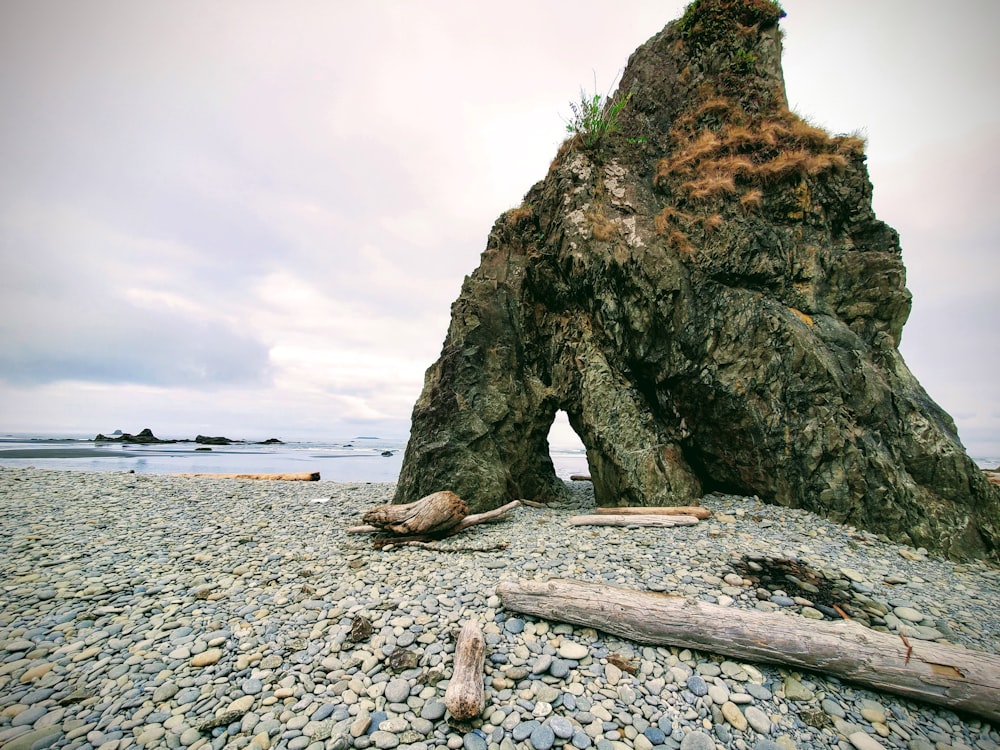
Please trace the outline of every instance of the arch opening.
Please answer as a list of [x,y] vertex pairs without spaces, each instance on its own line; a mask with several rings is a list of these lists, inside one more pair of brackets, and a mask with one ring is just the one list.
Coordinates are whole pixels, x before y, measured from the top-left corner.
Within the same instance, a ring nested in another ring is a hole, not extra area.
[[570,424],[567,413],[563,410],[558,410],[550,427],[547,439],[550,457],[557,477],[562,480],[567,481],[574,475],[590,475],[590,470],[585,447],[580,437]]

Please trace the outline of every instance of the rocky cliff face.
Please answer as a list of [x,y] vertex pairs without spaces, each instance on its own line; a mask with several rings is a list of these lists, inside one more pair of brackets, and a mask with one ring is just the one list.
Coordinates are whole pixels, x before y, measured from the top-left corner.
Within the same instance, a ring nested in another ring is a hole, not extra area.
[[590,145],[580,136],[562,146],[545,179],[531,188],[521,206],[502,215],[493,228],[479,267],[462,285],[440,358],[428,371],[414,417],[395,500],[406,503],[436,490],[451,489],[480,511],[515,498],[553,499],[564,491],[549,459],[547,435],[557,410],[562,409],[585,445],[598,505],[684,504],[713,489],[759,496],[770,502],[799,507],[959,558],[996,556],[1000,542],[1000,495],[966,455],[950,417],[928,397],[896,350],[910,305],[897,233],[874,216],[861,138],[830,135],[787,110],[781,67],[780,7],[764,0],[696,0],[684,15],[638,49],[627,64],[617,97],[626,98],[618,130]]

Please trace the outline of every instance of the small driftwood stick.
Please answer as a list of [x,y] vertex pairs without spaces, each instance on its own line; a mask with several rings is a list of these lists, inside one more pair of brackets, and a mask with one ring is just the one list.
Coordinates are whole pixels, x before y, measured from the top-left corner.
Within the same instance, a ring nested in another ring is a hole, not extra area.
[[320,481],[320,472],[281,473],[262,474],[244,473],[186,473],[177,475],[184,477],[191,477],[225,479],[277,480],[278,481]]
[[469,620],[463,626],[456,642],[453,671],[444,699],[445,705],[453,717],[459,720],[471,720],[483,711],[485,703],[484,678],[485,642],[480,625],[474,620]]
[[1000,722],[1000,655],[969,650],[958,646],[901,637],[872,630],[852,620],[832,622],[810,620],[797,616],[714,605],[692,599],[565,579],[501,582],[496,589],[505,607],[513,611],[598,629],[643,644],[680,646],[752,661],[772,663],[825,673],[869,687],[984,717],[993,722]]
[[708,519],[712,515],[710,509],[700,506],[674,506],[652,507],[633,506],[631,507],[600,507],[595,509],[596,515],[686,515],[693,516],[699,519]]
[[362,518],[365,523],[400,535],[423,535],[444,532],[461,523],[468,513],[468,504],[454,493],[446,490],[430,494],[412,503],[395,505],[391,504],[379,506],[366,512]]
[[645,526],[668,527],[694,525],[698,523],[698,518],[692,515],[606,515],[583,515],[571,517],[568,522],[572,525],[607,526]]
[[463,530],[474,525],[490,522],[497,520],[511,510],[521,505],[521,501],[516,500],[489,511],[477,514],[468,515],[460,521],[456,527],[448,534],[449,536],[458,533]]

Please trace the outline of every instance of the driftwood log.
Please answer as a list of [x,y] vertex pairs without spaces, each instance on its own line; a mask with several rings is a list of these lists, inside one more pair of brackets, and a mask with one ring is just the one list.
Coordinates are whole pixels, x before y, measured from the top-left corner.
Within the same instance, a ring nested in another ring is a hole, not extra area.
[[454,493],[446,490],[433,493],[412,503],[381,505],[366,512],[361,519],[367,524],[400,535],[427,535],[445,532],[460,524],[469,513],[468,504]]
[[277,473],[253,474],[255,473],[190,473],[180,474],[177,476],[224,479],[241,479],[264,480],[287,481],[320,481],[320,472]]
[[[520,501],[513,501],[505,505],[495,509],[481,513],[468,515],[455,526],[442,533],[411,536],[391,537],[385,537],[375,540],[374,545],[377,548],[408,545],[427,546],[429,542],[453,536],[472,526],[498,520],[510,510],[520,505]],[[356,527],[347,531],[355,531],[359,528],[374,531],[378,530],[371,527]],[[506,549],[508,543],[503,543],[493,549],[499,550]],[[469,551],[489,551],[485,549],[468,550]]]
[[677,596],[631,590],[606,585],[563,579],[546,581],[503,581],[496,588],[504,606],[512,611],[594,628],[643,644],[680,646],[752,661],[773,663],[825,673],[865,686],[984,717],[992,722],[1000,722],[1000,656],[952,645],[915,640],[871,630],[854,621],[824,622],[788,615],[718,606]]
[[645,526],[668,527],[694,525],[698,523],[699,519],[692,515],[618,515],[604,514],[602,515],[586,515],[574,516],[569,519],[569,524],[577,526]]
[[710,518],[712,514],[709,509],[701,506],[674,506],[652,507],[631,506],[627,507],[600,507],[595,509],[595,514],[600,515],[684,515],[693,516],[701,520]]
[[469,620],[463,626],[457,639],[454,657],[453,673],[446,691],[444,699],[445,706],[454,718],[461,720],[471,720],[483,711],[485,704],[484,678],[485,642],[481,628],[476,620]]

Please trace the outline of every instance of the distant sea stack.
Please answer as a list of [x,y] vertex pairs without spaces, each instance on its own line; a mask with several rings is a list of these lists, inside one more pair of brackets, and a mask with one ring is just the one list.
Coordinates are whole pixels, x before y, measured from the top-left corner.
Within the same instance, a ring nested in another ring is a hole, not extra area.
[[897,233],[874,216],[862,138],[831,135],[788,111],[781,65],[780,6],[761,0],[699,0],[631,56],[618,90],[591,129],[584,126],[560,148],[545,178],[494,224],[478,268],[462,285],[440,357],[429,369],[418,401],[394,501],[407,503],[438,490],[452,490],[479,512],[518,497],[552,501],[565,493],[550,461],[547,436],[557,410],[564,410],[586,448],[596,500],[601,506],[686,504],[715,489],[807,510],[956,558],[996,557],[1000,543],[1000,492],[966,454],[951,418],[923,390],[896,350],[911,306]]
[[162,440],[156,437],[150,428],[145,428],[137,434],[124,433],[117,429],[110,437],[99,433],[94,437],[94,442],[117,442],[137,444],[153,444],[177,442],[169,440]]

